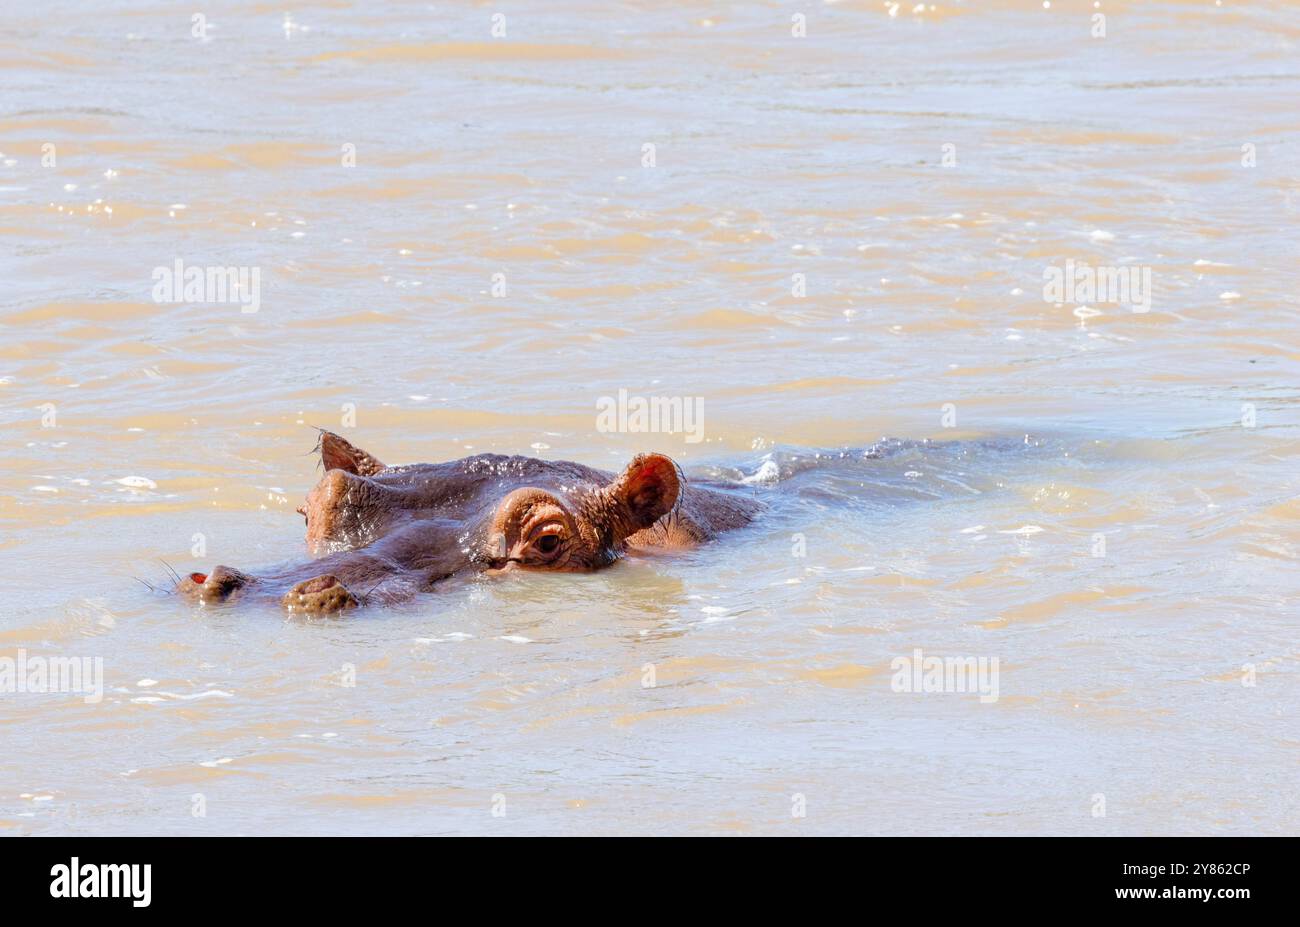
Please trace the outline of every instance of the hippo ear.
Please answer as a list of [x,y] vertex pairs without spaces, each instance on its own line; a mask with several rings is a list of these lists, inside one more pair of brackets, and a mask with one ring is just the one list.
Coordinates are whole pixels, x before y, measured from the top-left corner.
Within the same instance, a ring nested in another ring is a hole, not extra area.
[[662,454],[642,454],[633,459],[623,473],[604,490],[614,506],[618,527],[623,530],[615,532],[619,542],[635,532],[651,526],[674,507],[681,489],[676,463]]
[[325,471],[337,469],[363,476],[371,476],[385,469],[385,465],[377,459],[336,434],[321,430],[318,446]]

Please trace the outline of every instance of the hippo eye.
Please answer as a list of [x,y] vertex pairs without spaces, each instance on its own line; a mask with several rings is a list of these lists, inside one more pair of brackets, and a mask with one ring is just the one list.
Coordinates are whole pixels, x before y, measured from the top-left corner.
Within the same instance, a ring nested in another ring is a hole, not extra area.
[[550,555],[554,553],[558,550],[560,543],[560,538],[558,534],[552,533],[548,533],[542,535],[535,543],[536,550],[545,555]]
[[544,523],[531,533],[530,546],[535,553],[548,560],[553,559],[559,552],[564,542],[565,529],[561,523],[552,521]]

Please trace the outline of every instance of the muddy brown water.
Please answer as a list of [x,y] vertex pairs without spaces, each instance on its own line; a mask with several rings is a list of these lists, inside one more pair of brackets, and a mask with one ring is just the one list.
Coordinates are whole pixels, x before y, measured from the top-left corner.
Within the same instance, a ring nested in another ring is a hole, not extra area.
[[[102,661],[103,700],[62,692],[0,692],[0,832],[13,834],[462,833],[1294,833],[1297,828],[1300,355],[1296,326],[1298,9],[1290,3],[809,4],[802,38],[783,4],[511,4],[499,39],[487,6],[238,4],[209,12],[205,31],[162,3],[10,5],[0,18],[0,460],[0,659],[83,657]],[[337,429],[387,462],[442,460],[485,451],[571,459],[614,470],[640,450],[663,450],[691,471],[744,478],[779,502],[758,524],[696,553],[629,560],[594,576],[508,576],[341,620],[287,621],[272,608],[193,610],[134,581],[224,563],[252,569],[302,555],[301,497],[314,482],[311,424]],[[1044,299],[1044,269],[1070,262],[1151,272],[1151,307]],[[175,263],[257,268],[259,305],[154,301],[152,274]],[[618,392],[701,401],[700,436],[598,430],[597,402]],[[894,692],[895,659],[924,655],[998,660],[998,694]],[[907,440],[865,460],[849,457],[767,486],[808,449],[867,448],[887,435]]]

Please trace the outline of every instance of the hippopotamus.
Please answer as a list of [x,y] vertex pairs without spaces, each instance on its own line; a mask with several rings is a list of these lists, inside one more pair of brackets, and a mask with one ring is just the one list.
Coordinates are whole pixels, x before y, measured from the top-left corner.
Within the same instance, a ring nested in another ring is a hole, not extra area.
[[612,564],[630,550],[653,548],[688,549],[751,522],[763,506],[744,487],[718,482],[688,481],[671,458],[657,453],[640,453],[618,474],[576,463],[485,453],[449,462],[388,466],[335,433],[321,430],[317,448],[324,474],[297,511],[305,517],[307,549],[318,559],[256,576],[224,565],[180,578],[176,591],[188,599],[205,605],[245,597],[277,598],[289,612],[311,615],[335,614],[371,603],[391,603],[433,591],[454,577],[524,570],[574,572],[599,570]]

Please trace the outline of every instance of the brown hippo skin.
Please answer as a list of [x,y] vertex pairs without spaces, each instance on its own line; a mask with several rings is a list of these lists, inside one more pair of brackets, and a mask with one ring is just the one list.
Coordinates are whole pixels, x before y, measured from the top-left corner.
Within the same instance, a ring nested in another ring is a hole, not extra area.
[[256,576],[225,566],[181,578],[177,592],[202,605],[250,596],[278,598],[291,613],[330,614],[373,602],[396,602],[427,591],[454,575],[518,570],[591,571],[610,565],[630,548],[688,548],[750,522],[762,504],[724,484],[687,483],[672,460],[660,454],[640,454],[618,475],[571,462],[486,454],[443,463],[389,467],[334,433],[322,432],[318,449],[326,472],[298,510],[305,517],[308,549],[319,558],[289,569]]

